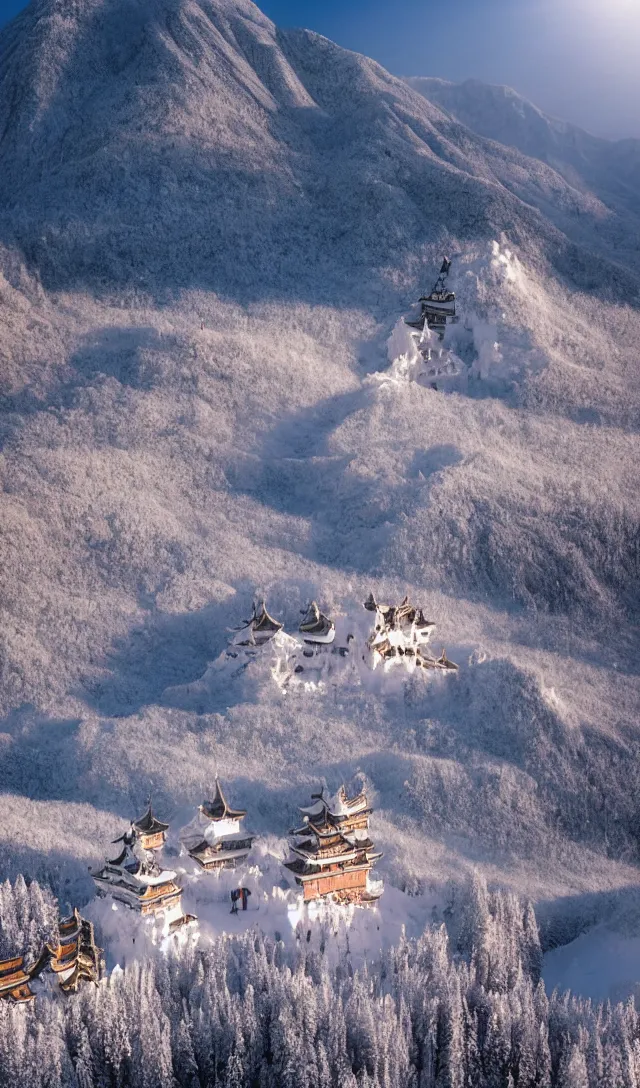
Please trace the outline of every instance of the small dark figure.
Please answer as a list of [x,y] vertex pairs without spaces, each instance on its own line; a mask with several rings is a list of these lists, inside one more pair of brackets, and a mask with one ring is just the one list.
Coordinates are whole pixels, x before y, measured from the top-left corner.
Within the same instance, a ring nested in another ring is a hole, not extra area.
[[248,897],[251,893],[249,889],[241,887],[233,890],[230,893],[232,905],[230,913],[237,914],[239,909],[238,903],[241,902],[243,911],[247,911],[248,901]]

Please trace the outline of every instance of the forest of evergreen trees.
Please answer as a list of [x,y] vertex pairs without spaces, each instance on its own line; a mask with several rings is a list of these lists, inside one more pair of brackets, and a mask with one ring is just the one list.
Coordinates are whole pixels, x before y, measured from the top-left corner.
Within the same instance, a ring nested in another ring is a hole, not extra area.
[[[599,1006],[567,996],[546,996],[540,977],[541,954],[534,911],[509,893],[490,893],[477,878],[466,896],[450,938],[444,926],[428,928],[417,941],[404,940],[374,964],[351,968],[348,955],[332,967],[330,955],[307,941],[304,929],[292,949],[257,933],[217,939],[203,950],[187,947],[118,969],[97,986],[87,984],[76,997],[45,992],[32,1004],[18,1007],[0,1001],[0,1084],[45,1088],[310,1088],[612,1088],[635,1088],[640,1082],[640,1019],[632,1004]],[[10,941],[27,950],[43,935],[50,937],[56,906],[47,891],[21,881],[1,887],[2,954]]]

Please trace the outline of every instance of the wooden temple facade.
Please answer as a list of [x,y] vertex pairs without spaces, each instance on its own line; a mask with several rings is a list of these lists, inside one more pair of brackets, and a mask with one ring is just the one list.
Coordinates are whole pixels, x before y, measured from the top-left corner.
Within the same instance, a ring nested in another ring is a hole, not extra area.
[[76,908],[71,916],[61,921],[59,925],[59,946],[53,953],[49,966],[57,976],[60,987],[66,993],[77,992],[79,986],[82,981],[98,981],[104,972],[104,962],[101,949],[96,946],[93,924],[80,916]]
[[24,956],[0,961],[0,998],[16,1003],[28,1002],[36,998],[34,984],[47,970],[53,972],[63,993],[76,993],[81,982],[98,982],[103,975],[105,968],[102,950],[96,945],[92,923],[82,918],[76,908],[72,916],[59,922],[59,941],[56,947],[46,943],[34,962],[27,967]]
[[370,875],[374,862],[382,856],[375,848],[369,836],[369,818],[371,813],[366,794],[362,792],[353,798],[348,798],[342,786],[334,798],[330,798],[324,789],[313,797],[313,805],[301,809],[304,824],[292,831],[291,858],[285,864],[303,890],[304,901],[309,901],[328,896],[340,903],[371,903],[376,901],[382,893],[381,881],[373,882]]
[[34,999],[35,995],[33,983],[42,973],[48,965],[51,958],[51,953],[49,947],[45,946],[40,955],[33,964],[26,966],[24,956],[14,957],[0,962],[0,998],[16,1003],[27,1002]]

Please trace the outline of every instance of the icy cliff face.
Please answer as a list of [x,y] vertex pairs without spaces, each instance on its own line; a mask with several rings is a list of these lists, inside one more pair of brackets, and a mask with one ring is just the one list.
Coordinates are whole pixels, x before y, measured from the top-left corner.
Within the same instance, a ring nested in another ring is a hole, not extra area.
[[[636,219],[594,186],[574,184],[549,164],[480,136],[371,61],[306,31],[279,32],[251,3],[200,0],[40,0],[0,34],[0,359],[2,367],[0,568],[2,572],[0,769],[5,796],[2,856],[17,867],[69,875],[87,895],[86,865],[150,791],[165,814],[200,803],[215,772],[235,782],[236,803],[255,811],[255,829],[282,835],[311,782],[326,776],[331,790],[360,769],[377,793],[376,816],[388,879],[413,885],[457,875],[472,857],[506,880],[548,895],[635,880],[637,767],[635,652],[630,620],[637,606],[639,251]],[[231,684],[208,683],[210,668],[258,592],[290,632],[311,598],[337,618],[355,615],[372,589],[380,600],[413,599],[437,625],[437,642],[461,668],[446,684],[360,688],[347,668],[335,684],[283,698],[267,671],[249,668]],[[409,380],[411,367],[390,369],[386,344],[397,322],[430,283],[447,251],[461,316],[448,345],[474,380],[449,394]]]

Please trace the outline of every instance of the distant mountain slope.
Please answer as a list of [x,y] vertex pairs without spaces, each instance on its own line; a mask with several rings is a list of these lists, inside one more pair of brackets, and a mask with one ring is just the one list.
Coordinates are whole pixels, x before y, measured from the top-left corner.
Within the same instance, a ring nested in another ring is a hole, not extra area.
[[161,293],[191,286],[219,289],[239,299],[295,287],[304,297],[334,302],[362,291],[353,278],[361,275],[379,293],[381,270],[416,253],[416,247],[446,232],[449,238],[489,238],[506,229],[513,244],[525,243],[576,283],[591,284],[590,253],[595,246],[604,262],[619,239],[617,267],[610,270],[617,292],[634,298],[640,283],[639,234],[622,230],[592,193],[580,192],[547,165],[487,142],[445,115],[375,63],[309,32],[280,32],[247,0],[83,0],[69,9],[52,0],[37,0],[0,34],[0,236],[8,246],[16,242],[48,288],[134,284]]
[[477,80],[454,83],[431,77],[407,77],[406,84],[473,131],[548,164],[571,184],[583,191],[592,190],[604,199],[619,205],[636,216],[640,215],[640,141],[632,139],[611,141],[593,136],[579,127],[549,116],[509,87],[485,84]]

